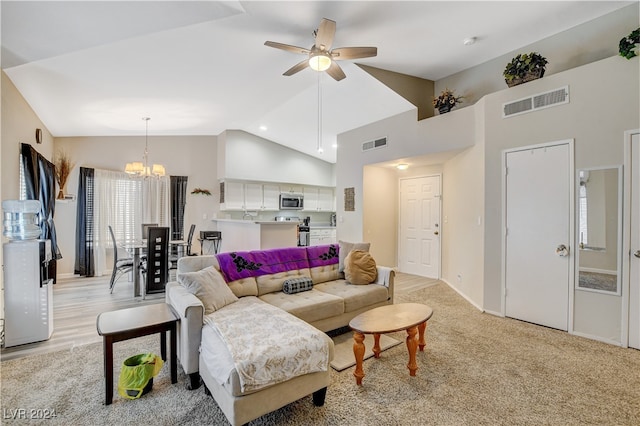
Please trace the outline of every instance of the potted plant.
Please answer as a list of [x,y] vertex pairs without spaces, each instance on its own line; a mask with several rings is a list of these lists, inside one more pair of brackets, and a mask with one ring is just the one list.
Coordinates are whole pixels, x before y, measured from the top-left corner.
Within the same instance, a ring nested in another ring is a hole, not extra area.
[[59,192],[56,199],[64,199],[64,192],[65,188],[69,175],[71,171],[75,165],[65,151],[61,150],[56,153],[54,161],[55,173],[55,177],[57,182],[59,186]]
[[635,56],[638,56],[638,53],[640,41],[640,27],[630,33],[627,37],[622,38],[619,43],[619,55],[627,59],[630,59]]
[[433,99],[433,104],[435,108],[437,108],[440,114],[443,114],[448,112],[459,103],[462,103],[463,96],[455,96],[453,90],[447,89],[443,90],[439,96]]
[[508,86],[510,87],[543,77],[548,60],[535,51],[527,54],[519,54],[510,61],[506,66],[503,75]]

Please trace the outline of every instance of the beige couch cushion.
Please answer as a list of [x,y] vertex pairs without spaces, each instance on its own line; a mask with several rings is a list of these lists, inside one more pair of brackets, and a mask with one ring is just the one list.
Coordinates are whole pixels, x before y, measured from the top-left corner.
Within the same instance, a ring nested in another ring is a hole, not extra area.
[[331,265],[321,266],[310,268],[310,275],[314,283],[314,285],[338,279],[340,279],[340,275],[338,271],[338,264]]
[[351,251],[355,249],[360,250],[369,251],[370,247],[370,243],[363,242],[359,243],[354,243],[343,241],[339,241],[339,265],[338,272],[343,273],[344,271],[345,263],[344,263],[347,256]]
[[367,306],[386,301],[390,296],[387,288],[382,285],[373,284],[365,286],[359,286],[347,284],[345,280],[338,280],[321,284],[314,286],[315,290],[340,297],[344,300],[345,312],[352,312]]
[[352,284],[361,285],[366,285],[375,282],[377,278],[377,269],[375,261],[371,255],[366,251],[353,249],[345,259],[345,268],[344,272],[346,281]]
[[195,272],[182,272],[177,274],[177,279],[188,291],[196,296],[203,303],[205,315],[212,313],[221,308],[238,300],[234,293],[229,288],[219,271],[212,266],[206,268]]
[[335,316],[341,315],[344,311],[344,302],[342,298],[323,292],[312,290],[294,294],[286,294],[280,291],[266,294],[259,296],[260,299],[272,305],[280,308],[307,322],[311,322]]
[[234,281],[228,284],[230,288],[237,297],[250,296],[258,296],[258,288],[256,280],[254,277],[249,277]]
[[286,271],[275,274],[264,275],[256,277],[258,296],[261,296],[269,293],[282,291],[284,281],[289,278],[308,277],[310,276],[310,272],[308,268],[303,269]]

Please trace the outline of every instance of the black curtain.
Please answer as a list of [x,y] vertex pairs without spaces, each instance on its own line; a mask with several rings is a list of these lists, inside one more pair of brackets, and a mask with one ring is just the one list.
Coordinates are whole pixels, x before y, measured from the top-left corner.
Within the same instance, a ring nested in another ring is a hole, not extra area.
[[55,206],[55,166],[28,144],[21,143],[21,151],[20,149],[25,182],[26,198],[39,200],[41,204],[40,217],[40,223],[41,233],[40,238],[51,240],[52,260],[49,264],[49,275],[56,283],[57,260],[62,258],[57,242],[54,220]]
[[80,167],[78,188],[77,195],[76,241],[76,251],[74,273],[83,276],[91,277],[95,275],[94,252],[94,169],[88,168]]
[[184,240],[184,211],[186,203],[186,195],[188,176],[170,176],[171,206],[171,240]]

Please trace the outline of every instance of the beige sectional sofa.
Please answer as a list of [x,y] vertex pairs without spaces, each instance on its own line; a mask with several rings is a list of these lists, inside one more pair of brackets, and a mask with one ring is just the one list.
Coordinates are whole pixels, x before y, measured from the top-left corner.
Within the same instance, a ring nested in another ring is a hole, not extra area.
[[[255,276],[248,276],[238,279],[228,276],[229,265],[223,264],[222,270],[217,256],[182,257],[178,262],[177,276],[179,281],[182,274],[199,271],[211,266],[220,271],[232,292],[243,303],[234,305],[236,310],[246,305],[247,312],[261,308],[265,304],[276,307],[287,312],[282,321],[300,326],[301,320],[313,326],[312,330],[325,332],[346,326],[353,317],[372,308],[393,303],[394,271],[379,265],[377,282],[367,285],[351,285],[341,278],[337,256],[337,245],[331,245],[331,252],[336,259],[321,261],[321,265],[315,267],[313,262],[287,265],[275,273],[256,272]],[[242,391],[237,371],[233,369],[225,383],[215,378],[216,370],[222,367],[212,360],[228,359],[231,363],[231,355],[222,338],[203,323],[213,323],[215,329],[215,314],[224,313],[226,306],[212,315],[205,315],[202,301],[178,282],[170,282],[166,289],[166,300],[180,316],[178,332],[178,358],[185,372],[190,377],[189,389],[198,388],[200,377],[206,386],[205,390],[211,393],[231,424],[243,424],[312,393],[315,405],[322,405],[330,377],[328,364],[325,371],[318,371],[298,376],[262,389],[251,391]],[[283,293],[283,284],[288,278],[310,277],[314,283],[312,289],[292,294]],[[277,250],[246,252],[264,260],[277,259],[281,253]],[[273,330],[261,330],[265,326],[247,321],[245,329],[255,333],[273,334]],[[326,342],[329,353],[329,362],[333,357],[333,342],[325,333],[319,333]],[[315,257],[324,246],[317,246],[298,253]],[[283,324],[280,330],[286,330],[289,324]]]

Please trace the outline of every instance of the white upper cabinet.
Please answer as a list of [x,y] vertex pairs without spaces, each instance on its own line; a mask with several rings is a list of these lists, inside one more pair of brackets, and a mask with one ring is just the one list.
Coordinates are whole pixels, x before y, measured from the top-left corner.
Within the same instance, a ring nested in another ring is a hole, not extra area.
[[226,181],[221,183],[221,192],[220,206],[221,210],[244,210],[244,184],[240,182]]
[[301,185],[287,184],[280,184],[280,191],[283,193],[302,194],[303,192],[303,186]]
[[263,194],[263,209],[270,211],[279,211],[279,206],[280,186],[273,184],[262,184]]
[[225,202],[221,204],[221,210],[245,210],[256,211],[260,210],[267,211],[279,211],[279,203],[280,187],[276,184],[267,184],[243,182],[224,181]]
[[334,189],[325,187],[304,187],[304,211],[316,211],[331,212],[335,211],[335,202]]

